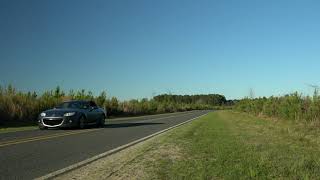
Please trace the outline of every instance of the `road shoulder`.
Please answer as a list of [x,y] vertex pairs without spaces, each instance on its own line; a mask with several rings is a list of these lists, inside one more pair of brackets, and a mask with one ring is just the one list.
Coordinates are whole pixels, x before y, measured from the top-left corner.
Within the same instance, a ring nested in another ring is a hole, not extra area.
[[59,180],[76,179],[116,179],[149,179],[153,176],[149,173],[152,168],[152,161],[153,161],[166,154],[167,150],[173,151],[174,148],[170,147],[167,147],[167,145],[163,144],[164,140],[172,131],[169,131],[132,146],[112,155],[103,158],[84,166],[64,174],[55,178]]

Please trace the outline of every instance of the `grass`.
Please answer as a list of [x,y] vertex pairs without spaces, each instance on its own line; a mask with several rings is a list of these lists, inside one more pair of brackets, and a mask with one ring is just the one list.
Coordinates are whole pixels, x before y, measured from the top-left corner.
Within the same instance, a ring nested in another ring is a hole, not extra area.
[[150,174],[146,177],[153,177],[153,179],[232,179],[311,179],[317,179],[320,175],[320,154],[319,150],[320,146],[320,131],[313,126],[308,126],[285,121],[271,121],[231,111],[216,111],[208,115],[185,126],[179,128],[162,137],[157,142],[145,147],[144,153],[131,164],[135,166],[140,165],[139,169],[144,169],[145,173]]
[[33,130],[38,128],[39,127],[35,124],[37,123],[23,122],[10,122],[9,124],[9,122],[4,125],[0,126],[0,134],[3,133],[15,132],[20,131]]

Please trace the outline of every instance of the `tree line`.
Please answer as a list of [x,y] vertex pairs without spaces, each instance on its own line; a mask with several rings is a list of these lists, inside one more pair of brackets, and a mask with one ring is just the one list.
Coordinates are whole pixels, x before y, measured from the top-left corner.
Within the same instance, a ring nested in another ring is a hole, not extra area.
[[108,116],[128,116],[152,114],[163,113],[188,111],[193,110],[198,110],[211,109],[228,103],[224,96],[215,94],[207,95],[194,95],[190,96],[172,95],[165,94],[156,96],[150,99],[145,98],[143,99],[136,99],[121,101],[114,97],[107,97],[106,91],[102,91],[99,95],[95,96],[91,91],[81,90],[71,90],[68,92],[63,92],[59,86],[52,90],[45,91],[41,94],[34,92],[25,92],[19,91],[11,85],[6,86],[8,87],[0,87],[0,124],[5,124],[8,122],[36,122],[37,116],[43,111],[55,107],[60,103],[67,100],[93,100],[101,107],[105,108],[108,112]]
[[202,104],[216,106],[220,106],[226,104],[227,100],[226,100],[225,96],[217,94],[199,95],[178,95],[162,94],[164,95],[159,95],[154,97],[155,100],[159,102],[171,102],[189,104]]

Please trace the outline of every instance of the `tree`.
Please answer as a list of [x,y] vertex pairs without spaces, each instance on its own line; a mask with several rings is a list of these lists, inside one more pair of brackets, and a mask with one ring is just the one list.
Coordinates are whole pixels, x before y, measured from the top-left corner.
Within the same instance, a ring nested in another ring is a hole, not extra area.
[[107,95],[106,91],[101,92],[100,94],[96,99],[96,103],[100,106],[104,106],[106,101]]

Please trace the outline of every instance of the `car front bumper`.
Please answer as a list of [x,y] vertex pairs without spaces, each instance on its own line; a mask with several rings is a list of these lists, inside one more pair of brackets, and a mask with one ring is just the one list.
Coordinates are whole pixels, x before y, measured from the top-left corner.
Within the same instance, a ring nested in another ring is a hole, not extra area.
[[38,123],[39,127],[54,128],[60,128],[77,127],[79,124],[79,117],[75,116],[66,117],[64,116],[62,117],[39,117],[38,119]]

